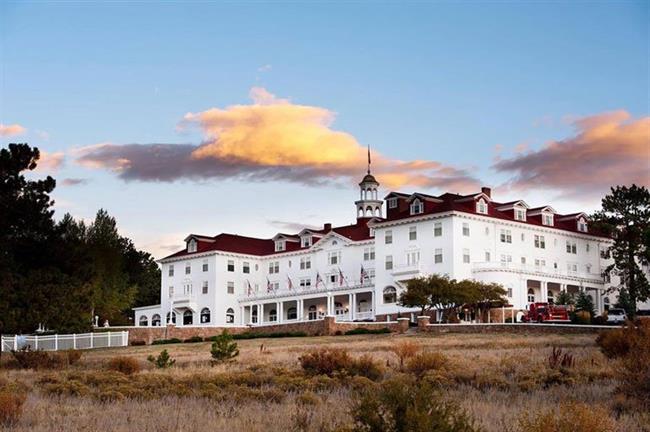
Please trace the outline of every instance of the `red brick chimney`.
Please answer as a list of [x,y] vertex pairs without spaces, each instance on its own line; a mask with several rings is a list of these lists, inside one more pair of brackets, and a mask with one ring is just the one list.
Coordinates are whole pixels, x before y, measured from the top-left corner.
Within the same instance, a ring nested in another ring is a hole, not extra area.
[[481,192],[491,198],[491,188],[487,187],[482,187],[481,190]]
[[327,232],[331,231],[332,229],[332,224],[330,223],[325,223],[324,226],[324,231]]

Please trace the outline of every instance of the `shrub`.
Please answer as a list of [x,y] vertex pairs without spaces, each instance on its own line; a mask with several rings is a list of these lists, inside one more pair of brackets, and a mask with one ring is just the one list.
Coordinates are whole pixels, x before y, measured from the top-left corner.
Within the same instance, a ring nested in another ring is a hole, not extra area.
[[361,376],[374,381],[379,380],[383,376],[384,372],[383,368],[369,355],[365,354],[358,358],[353,360],[349,366],[344,370],[349,374],[355,376]]
[[591,407],[585,404],[573,402],[565,405],[561,405],[558,412],[551,410],[543,411],[522,417],[519,422],[519,430],[522,432],[610,432],[614,431],[614,424],[607,411],[598,407]]
[[591,322],[591,315],[588,311],[584,310],[580,310],[575,312],[571,314],[571,322],[575,324],[590,324]]
[[131,342],[131,346],[142,346],[146,345],[146,341],[144,340],[134,340]]
[[48,352],[40,350],[34,351],[27,348],[11,352],[18,366],[24,369],[60,369],[74,364],[80,360],[82,356],[81,351],[73,350],[69,350],[54,352]]
[[24,405],[26,398],[26,393],[7,387],[0,390],[0,425],[7,427],[12,427],[18,422],[22,414]]
[[552,351],[547,359],[547,363],[550,369],[567,369],[573,367],[575,363],[575,360],[572,354],[563,351],[561,348],[553,347]]
[[386,334],[391,333],[390,329],[385,327],[377,329],[371,329],[363,327],[359,327],[347,331],[346,330],[345,335],[356,335],[379,334]]
[[414,342],[410,341],[403,341],[391,347],[390,350],[398,357],[400,370],[403,370],[405,361],[410,358],[417,354],[420,349],[420,345]]
[[165,348],[156,358],[152,355],[148,356],[147,360],[153,364],[157,368],[161,369],[165,369],[171,367],[175,364],[176,360],[172,359]]
[[189,338],[184,340],[183,342],[186,343],[197,343],[202,342],[204,341],[202,337],[198,336],[193,336]]
[[627,356],[630,352],[641,350],[647,350],[650,343],[650,322],[642,319],[633,323],[629,321],[625,327],[605,331],[600,333],[596,340],[602,352],[609,358],[618,358]]
[[429,371],[439,370],[448,367],[449,361],[447,357],[441,353],[433,352],[422,352],[415,355],[408,360],[406,364],[406,370],[411,373],[419,377],[420,377]]
[[427,382],[418,383],[413,377],[403,376],[398,376],[383,382],[378,388],[368,389],[361,394],[353,403],[351,414],[354,420],[353,432],[383,432],[422,431],[451,432],[473,432],[477,430],[472,419],[454,403],[445,401]]
[[130,357],[118,356],[110,359],[108,363],[108,369],[114,371],[122,373],[126,375],[131,375],[140,371],[140,363],[135,359]]
[[346,350],[335,348],[322,348],[309,351],[301,356],[298,359],[304,371],[310,375],[326,375],[331,377],[338,372],[342,372],[350,367],[352,363],[352,359]]
[[182,340],[177,338],[173,338],[169,339],[162,339],[156,340],[152,342],[152,345],[174,344],[178,343],[182,343]]
[[222,334],[216,337],[214,342],[212,344],[210,352],[214,362],[221,363],[231,361],[239,354],[237,343],[233,341],[233,337],[225,330],[223,330]]

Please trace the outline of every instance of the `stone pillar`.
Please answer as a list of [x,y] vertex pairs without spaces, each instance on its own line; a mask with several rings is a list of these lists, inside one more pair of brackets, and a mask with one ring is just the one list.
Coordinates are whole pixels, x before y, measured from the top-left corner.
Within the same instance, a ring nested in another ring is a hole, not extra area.
[[430,322],[430,317],[428,316],[418,316],[417,319],[418,327],[418,331],[424,331],[429,324]]
[[408,330],[409,326],[409,318],[405,318],[401,317],[402,318],[397,318],[398,325],[398,329],[399,333],[404,333]]
[[334,335],[336,330],[336,324],[335,317],[333,316],[325,316],[324,319],[323,323],[324,327],[324,332],[323,330],[324,335]]

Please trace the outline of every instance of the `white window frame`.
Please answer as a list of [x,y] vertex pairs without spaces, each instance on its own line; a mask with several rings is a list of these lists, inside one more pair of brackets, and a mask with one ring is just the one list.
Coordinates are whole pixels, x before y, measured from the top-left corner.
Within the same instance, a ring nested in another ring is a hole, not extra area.
[[410,214],[413,215],[422,214],[424,211],[424,205],[417,197],[410,205]]

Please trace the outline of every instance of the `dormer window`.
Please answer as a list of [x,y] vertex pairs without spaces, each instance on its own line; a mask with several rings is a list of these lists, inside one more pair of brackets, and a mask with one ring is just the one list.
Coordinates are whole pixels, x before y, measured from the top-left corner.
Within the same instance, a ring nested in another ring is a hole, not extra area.
[[578,220],[577,227],[578,231],[582,232],[586,232],[588,231],[587,226],[587,224],[585,220],[581,218],[581,219]]
[[477,202],[476,207],[476,212],[482,214],[487,214],[488,212],[488,208],[487,204],[484,199],[481,199]]
[[193,253],[197,251],[197,241],[194,239],[190,239],[187,244],[187,252],[189,253]]
[[301,243],[302,247],[310,247],[312,244],[312,237],[310,236],[303,236],[301,239]]
[[279,240],[275,242],[275,251],[278,252],[285,251],[286,249],[286,242],[283,240]]
[[514,211],[515,220],[522,221],[526,221],[526,210],[522,209],[515,208]]
[[410,214],[413,215],[419,214],[423,213],[424,209],[423,203],[418,199],[416,199],[411,203],[410,208]]
[[398,199],[396,198],[390,198],[386,201],[388,201],[388,208],[397,208],[398,204]]
[[542,219],[543,225],[549,226],[553,226],[554,222],[553,218],[553,214],[545,213],[542,214]]

